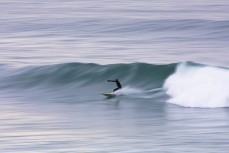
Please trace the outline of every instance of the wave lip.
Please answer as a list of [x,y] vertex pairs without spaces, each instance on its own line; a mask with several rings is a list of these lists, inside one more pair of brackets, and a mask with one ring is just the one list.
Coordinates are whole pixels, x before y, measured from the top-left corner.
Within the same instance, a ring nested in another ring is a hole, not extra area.
[[170,75],[166,80],[163,87],[167,90],[167,94],[172,97],[167,101],[180,106],[189,107],[211,108],[224,107],[229,107],[229,70],[227,69],[216,67],[207,66],[199,65],[195,65],[188,63],[183,63],[179,64],[174,74]]

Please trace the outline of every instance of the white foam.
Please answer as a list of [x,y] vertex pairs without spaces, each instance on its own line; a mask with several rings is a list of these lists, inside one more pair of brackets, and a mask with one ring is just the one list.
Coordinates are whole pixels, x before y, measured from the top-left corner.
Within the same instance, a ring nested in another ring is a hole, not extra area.
[[126,95],[140,93],[142,92],[142,90],[135,88],[127,86],[121,89],[116,91],[115,93],[119,95]]
[[189,107],[215,108],[218,107],[229,107],[229,70],[221,68],[206,66],[207,67],[190,66],[186,63],[181,63],[177,68],[176,72],[167,78],[164,85],[165,90],[167,90],[167,94],[171,96],[168,102],[182,106]]

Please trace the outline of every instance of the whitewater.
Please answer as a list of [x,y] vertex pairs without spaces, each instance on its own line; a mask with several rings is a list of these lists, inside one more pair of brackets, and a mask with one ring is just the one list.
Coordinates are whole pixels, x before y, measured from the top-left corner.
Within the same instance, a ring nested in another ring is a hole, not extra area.
[[[229,3],[225,0],[194,0],[187,2],[180,0],[169,1],[131,0],[55,0],[45,1],[25,0],[21,1],[9,0],[0,0],[0,144],[0,152],[7,153],[69,153],[167,153],[227,153],[229,149],[229,109],[229,19]],[[100,93],[111,93],[117,84],[106,81],[112,79],[119,79],[123,88],[114,93],[118,96],[107,98]]]
[[176,72],[170,76],[165,82],[164,87],[167,91],[167,94],[171,95],[172,98],[167,101],[178,105],[190,107],[207,107],[211,108],[220,107],[229,107],[229,73],[228,69],[216,67],[206,66],[190,66],[185,63],[181,63],[177,68]]

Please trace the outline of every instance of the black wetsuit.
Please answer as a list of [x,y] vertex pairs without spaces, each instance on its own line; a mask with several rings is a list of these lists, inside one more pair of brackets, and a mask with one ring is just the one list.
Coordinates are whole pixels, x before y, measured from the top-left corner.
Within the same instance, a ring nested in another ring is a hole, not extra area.
[[114,92],[122,88],[122,86],[118,79],[114,80],[108,80],[108,82],[116,82],[117,88],[116,88],[112,91]]

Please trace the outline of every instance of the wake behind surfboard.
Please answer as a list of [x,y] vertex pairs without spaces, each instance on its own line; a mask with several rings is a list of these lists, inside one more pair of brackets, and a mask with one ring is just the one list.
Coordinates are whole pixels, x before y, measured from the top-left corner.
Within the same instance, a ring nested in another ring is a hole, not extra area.
[[139,89],[129,87],[126,87],[122,88],[122,89],[115,92],[100,93],[107,98],[123,97],[130,97],[128,98],[133,97],[131,98],[136,97],[134,98],[139,97],[151,97],[163,90],[162,88],[156,88],[144,91]]

